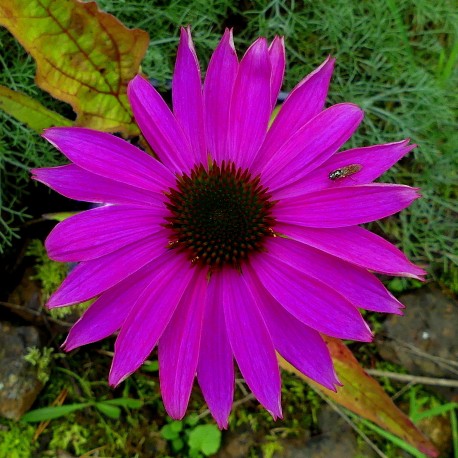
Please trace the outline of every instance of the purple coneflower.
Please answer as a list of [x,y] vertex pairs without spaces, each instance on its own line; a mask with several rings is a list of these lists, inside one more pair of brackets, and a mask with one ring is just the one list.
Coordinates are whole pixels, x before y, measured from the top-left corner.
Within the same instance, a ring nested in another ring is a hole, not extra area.
[[139,368],[157,345],[162,396],[167,412],[177,420],[185,414],[195,375],[211,412],[220,427],[227,427],[234,391],[234,359],[254,396],[275,417],[281,417],[280,380],[276,351],[304,374],[331,390],[339,384],[322,334],[343,339],[370,341],[373,335],[357,309],[399,314],[402,306],[384,287],[372,272],[419,278],[425,273],[393,245],[358,225],[400,212],[418,197],[417,190],[407,186],[371,183],[414,147],[405,141],[337,152],[355,131],[364,116],[361,108],[347,102],[323,109],[335,60],[329,58],[294,88],[269,129],[268,124],[281,86],[285,67],[284,41],[277,36],[269,46],[265,38],[256,39],[239,62],[234,48],[231,30],[227,30],[211,59],[203,85],[189,29],[182,29],[172,86],[173,113],[150,83],[139,75],[131,81],[127,90],[135,119],[158,160],[125,141],[109,134],[76,127],[50,128],[43,135],[71,161],[70,165],[33,170],[34,178],[69,198],[108,205],[85,211],[58,224],[45,242],[50,258],[63,262],[80,262],[46,304],[50,308],[70,305],[98,297],[71,330],[64,345],[66,350],[103,339],[119,330],[109,380],[115,386]]

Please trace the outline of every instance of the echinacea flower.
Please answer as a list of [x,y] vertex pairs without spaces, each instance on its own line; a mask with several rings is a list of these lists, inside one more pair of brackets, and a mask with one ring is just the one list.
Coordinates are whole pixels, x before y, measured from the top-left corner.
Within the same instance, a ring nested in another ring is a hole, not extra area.
[[277,36],[269,46],[265,38],[256,39],[239,62],[231,34],[227,29],[211,59],[203,85],[189,29],[182,29],[172,87],[173,113],[148,81],[139,75],[129,83],[128,95],[135,119],[157,159],[114,135],[76,127],[50,128],[43,135],[72,162],[68,165],[34,170],[34,178],[71,199],[107,204],[85,211],[58,224],[45,242],[50,258],[60,262],[80,262],[46,304],[50,309],[97,298],[70,331],[64,346],[66,351],[105,338],[118,331],[109,382],[115,386],[139,368],[157,345],[158,349],[160,387],[167,412],[177,420],[185,414],[195,375],[210,410],[220,427],[227,427],[234,391],[234,359],[254,396],[275,417],[281,417],[280,380],[276,351],[304,374],[331,390],[339,384],[322,334],[342,339],[370,341],[373,335],[357,309],[399,314],[402,306],[384,287],[372,272],[419,278],[425,273],[393,245],[358,225],[395,214],[418,197],[417,190],[407,186],[372,182],[414,147],[408,140],[338,152],[363,120],[363,110],[348,102],[323,109],[335,60],[330,58],[298,84],[289,95],[269,129],[268,125],[282,82],[285,65],[284,41]]

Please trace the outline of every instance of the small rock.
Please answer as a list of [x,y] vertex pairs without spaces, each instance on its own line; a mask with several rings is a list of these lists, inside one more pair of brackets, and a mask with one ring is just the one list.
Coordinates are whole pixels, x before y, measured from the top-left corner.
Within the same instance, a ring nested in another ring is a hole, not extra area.
[[[402,365],[410,374],[455,379],[458,375],[458,368],[455,363],[458,359],[458,341],[457,337],[458,323],[458,303],[444,294],[438,289],[432,286],[428,286],[402,296],[398,299],[406,306],[403,316],[392,315],[385,321],[384,328],[385,339],[380,339],[377,343],[381,356],[386,360]],[[458,395],[458,391],[446,390],[451,397]],[[447,395],[442,389],[441,393]]]
[[8,297],[9,306],[5,306],[12,312],[33,325],[40,326],[45,324],[52,334],[67,332],[68,328],[79,319],[82,313],[81,309],[77,307],[73,307],[64,310],[68,312],[62,320],[54,318],[43,306],[42,288],[39,281],[33,278],[37,272],[32,268],[27,268],[20,282]]
[[148,431],[142,436],[141,440],[136,442],[137,445],[135,449],[137,456],[167,456],[169,451],[167,441],[163,438],[159,432],[155,431]]
[[8,303],[15,305],[15,307],[11,311],[15,313],[22,318],[35,324],[41,324],[42,322],[41,314],[42,310],[41,289],[39,283],[35,280],[33,280],[34,270],[30,267],[26,269],[21,281],[8,298]]
[[216,456],[219,458],[244,458],[249,456],[249,451],[250,447],[254,444],[255,440],[253,435],[247,432],[228,431],[223,434],[223,443],[221,448],[218,452]]
[[41,347],[38,331],[34,326],[24,326],[16,327],[6,322],[0,322],[0,415],[10,419],[18,420],[32,405],[43,386],[37,377],[37,369],[23,359],[28,352],[28,347]]
[[325,406],[320,411],[318,415],[318,424],[321,434],[299,440],[295,439],[291,440],[286,439],[281,441],[282,448],[282,452],[274,455],[275,458],[352,458],[358,456],[363,456],[366,458],[371,458],[375,456],[374,452],[367,446],[359,446],[357,439],[356,434],[348,423],[346,423],[342,417],[329,407]]

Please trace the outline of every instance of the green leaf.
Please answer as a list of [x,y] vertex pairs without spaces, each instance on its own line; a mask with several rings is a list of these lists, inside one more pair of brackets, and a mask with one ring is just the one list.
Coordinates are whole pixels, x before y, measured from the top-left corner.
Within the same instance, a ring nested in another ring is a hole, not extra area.
[[174,422],[170,423],[170,426],[172,430],[178,433],[182,431],[183,427],[183,425],[182,421],[173,421]]
[[144,364],[141,368],[142,371],[149,372],[157,372],[159,368],[159,365],[157,360],[156,360]]
[[185,420],[186,424],[192,427],[196,425],[199,421],[199,417],[196,413],[192,413],[188,415]]
[[22,421],[29,422],[38,422],[55,419],[69,414],[75,411],[85,408],[91,404],[89,403],[74,403],[76,404],[71,404],[60,406],[40,408],[27,412],[21,419]]
[[179,437],[179,433],[180,433],[183,427],[183,425],[181,421],[174,421],[168,424],[167,424],[162,428],[160,432],[162,437],[167,440],[173,440]]
[[69,103],[77,114],[76,124],[110,132],[121,132],[127,135],[137,134],[138,129],[134,122],[127,97],[127,84],[139,71],[139,66],[148,46],[149,38],[147,33],[138,29],[128,29],[112,15],[100,11],[95,2],[84,2],[76,0],[9,0],[0,2],[0,24],[6,27],[19,41],[35,60],[37,65],[36,84],[56,98]]
[[137,409],[142,407],[143,405],[143,401],[137,399],[127,398],[115,398],[117,399],[104,400],[103,403],[106,404],[124,407],[133,409]]
[[172,440],[172,448],[174,452],[178,452],[183,449],[184,445],[184,441],[180,438],[179,437],[177,438]]
[[455,409],[450,412],[450,418],[452,433],[453,450],[454,452],[453,456],[458,457],[458,423]]
[[274,109],[269,120],[269,128],[272,125],[280,110],[282,106],[283,105],[279,105],[274,108]]
[[4,111],[18,120],[24,123],[37,132],[41,134],[44,129],[54,126],[67,126],[73,123],[57,113],[46,108],[40,103],[34,99],[24,94],[15,91],[0,85],[0,109]]
[[63,221],[68,218],[77,214],[81,212],[57,212],[55,213],[50,213],[44,214],[42,215],[44,219],[49,220],[59,221],[59,222]]
[[120,417],[121,411],[118,407],[104,403],[105,402],[97,402],[94,404],[97,409],[105,415],[113,419],[117,419]]
[[398,277],[391,279],[388,284],[388,288],[391,292],[395,293],[399,293],[404,291],[405,289],[405,283],[402,278],[396,278]]
[[199,425],[189,433],[188,443],[190,448],[202,452],[204,455],[209,456],[216,453],[220,447],[221,443],[221,432],[216,425],[209,424],[207,425]]
[[453,402],[434,407],[428,410],[416,412],[415,415],[411,416],[412,422],[417,423],[423,419],[432,417],[445,414],[450,411],[458,408],[458,403]]

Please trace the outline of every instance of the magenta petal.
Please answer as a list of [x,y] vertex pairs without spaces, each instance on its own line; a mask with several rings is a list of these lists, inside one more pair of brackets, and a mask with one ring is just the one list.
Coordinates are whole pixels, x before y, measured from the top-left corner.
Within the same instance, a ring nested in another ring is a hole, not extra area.
[[[330,157],[327,161],[303,178],[305,179],[275,192],[276,198],[280,199],[302,195],[324,189],[334,189],[340,187],[350,186],[370,183],[376,179],[416,146],[417,145],[409,145],[409,140],[404,140],[399,142],[352,149],[340,152]],[[329,174],[337,170],[350,165],[357,165],[361,167],[360,171],[347,177],[335,180],[334,181],[329,178]]]
[[401,251],[389,242],[367,230],[358,226],[326,229],[317,229],[279,223],[275,229],[279,232],[293,239],[316,248],[351,263],[370,270],[390,275],[405,276],[422,280],[426,272],[409,261]]
[[334,370],[332,360],[327,347],[319,333],[299,321],[286,311],[265,289],[259,282],[256,275],[250,267],[245,267],[244,274],[248,278],[258,306],[265,320],[277,351],[289,362],[300,371],[307,376],[329,389],[335,391],[335,385],[340,384]]
[[323,110],[334,65],[334,59],[328,58],[322,65],[311,73],[296,86],[282,105],[280,110],[268,132],[260,151],[256,163],[256,172],[259,172],[267,162],[282,146],[291,136]]
[[91,260],[110,253],[161,230],[166,212],[166,208],[154,208],[148,209],[140,207],[112,206],[104,206],[80,213],[57,224],[48,237],[45,244],[49,257],[54,260],[64,262],[75,262]]
[[223,429],[228,427],[228,419],[232,406],[234,391],[234,367],[232,351],[228,340],[222,300],[223,284],[221,275],[213,275],[210,280],[208,288],[205,308],[204,321],[197,372],[197,378],[206,402],[219,427]]
[[281,409],[281,382],[278,364],[273,344],[268,330],[251,292],[251,285],[247,285],[241,273],[231,268],[221,272],[223,279],[223,303],[228,335],[232,350],[243,377],[253,393],[260,402],[272,415],[275,419],[282,416]]
[[276,36],[269,47],[269,55],[271,63],[272,68],[271,89],[271,109],[273,110],[276,104],[278,96],[283,80],[285,69],[286,62],[285,49],[284,37],[280,37]]
[[58,289],[51,297],[46,305],[51,308],[69,305],[85,301],[94,297],[117,284],[162,254],[166,251],[167,237],[166,231],[162,230],[146,238],[140,240],[99,258],[83,262],[73,269]]
[[159,366],[160,384],[163,401],[167,412],[173,419],[181,419],[185,414],[189,400],[197,368],[207,285],[206,276],[196,270],[193,280],[193,284],[188,287],[170,322],[159,341]]
[[176,118],[182,127],[191,147],[195,163],[207,164],[204,124],[203,104],[201,78],[199,65],[192,41],[190,28],[182,28],[180,34],[180,43],[178,48],[177,57],[172,83],[173,110]]
[[281,200],[274,208],[274,215],[277,220],[283,223],[294,224],[309,227],[330,228],[351,226],[369,222],[392,215],[407,207],[416,199],[420,197],[417,189],[402,185],[380,184],[372,184],[332,189],[328,189],[296,197]]
[[138,297],[155,276],[155,264],[151,263],[105,292],[96,300],[75,324],[71,329],[67,338],[63,345],[65,351],[70,351],[77,347],[101,340],[109,336],[120,329]]
[[142,132],[149,144],[162,161],[171,171],[180,173],[187,172],[195,165],[194,159],[190,145],[180,125],[161,96],[151,84],[141,76],[137,75],[134,79],[130,81],[127,92],[136,121]]
[[238,61],[233,41],[232,30],[226,29],[221,41],[212,56],[208,67],[204,84],[204,110],[206,134],[207,145],[209,154],[219,163],[227,157],[228,143],[229,117],[229,109],[234,85],[238,69]]
[[266,255],[271,259],[272,263],[276,263],[278,259],[283,262],[311,277],[322,282],[342,295],[356,307],[379,312],[401,314],[402,304],[390,294],[380,281],[372,274],[363,269],[299,242],[282,238],[273,238],[268,241]]
[[307,326],[320,332],[333,337],[363,341],[372,341],[372,336],[370,330],[358,311],[348,300],[322,283],[310,277],[280,261],[274,263],[266,256],[260,255],[253,259],[252,266],[261,282],[273,297],[290,313]]
[[229,150],[227,156],[222,158],[233,160],[239,167],[248,168],[252,162],[264,139],[266,133],[271,111],[271,75],[272,71],[267,44],[265,38],[259,38],[250,47],[241,60],[233,91],[230,109],[229,126]]
[[332,156],[352,135],[363,118],[363,111],[354,104],[339,104],[331,107],[319,114],[287,140],[283,145],[271,158],[262,171],[263,182],[273,191],[284,187],[301,179]]
[[159,193],[176,183],[172,173],[162,164],[141,150],[122,139],[110,134],[80,127],[55,127],[46,130],[43,136],[57,148],[69,159],[78,166],[90,172],[115,181],[154,192]]
[[135,303],[123,324],[116,340],[113,360],[109,376],[109,385],[116,386],[141,366],[156,345],[159,339],[163,333],[192,278],[198,271],[192,267],[185,257],[177,256],[177,253],[172,250],[166,252],[156,263],[155,275],[151,276],[151,280],[149,284]]
[[161,195],[148,191],[111,180],[91,173],[73,164],[63,166],[48,168],[32,169],[32,178],[46,185],[57,192],[69,198],[86,202],[137,205],[146,207],[161,206],[164,199]]

